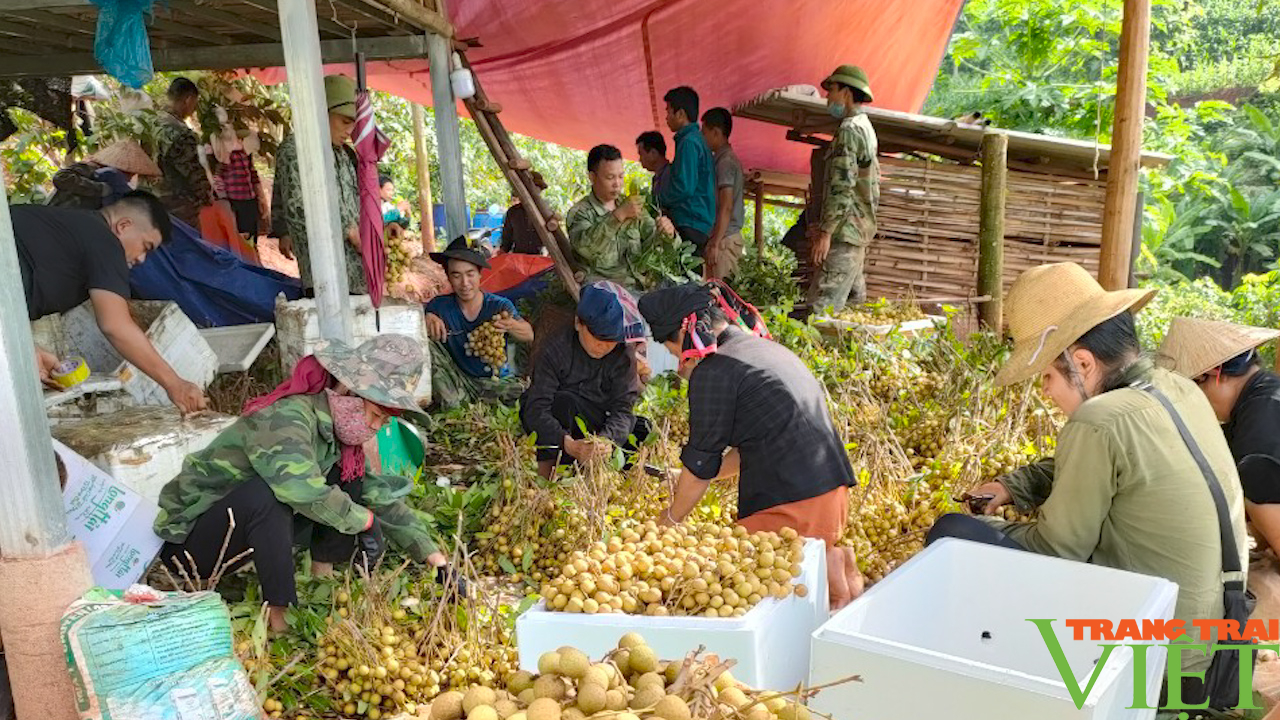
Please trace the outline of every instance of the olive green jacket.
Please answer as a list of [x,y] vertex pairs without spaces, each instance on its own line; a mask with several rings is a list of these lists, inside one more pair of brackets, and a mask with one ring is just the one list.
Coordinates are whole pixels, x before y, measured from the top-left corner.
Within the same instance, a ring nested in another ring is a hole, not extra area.
[[[1174,615],[1190,624],[1195,619],[1221,619],[1224,613],[1219,528],[1212,497],[1203,476],[1164,407],[1147,392],[1124,387],[1085,401],[1060,431],[1055,457],[1015,472],[1002,479],[1021,511],[1038,508],[1041,516],[1032,523],[1012,523],[985,517],[1029,551],[1166,578],[1180,587]],[[1191,381],[1162,369],[1149,370],[1149,381],[1169,398],[1196,440],[1215,473],[1227,500],[1242,568],[1248,567],[1244,501],[1234,462],[1215,415],[1205,396]],[[1183,668],[1204,667],[1208,659],[1186,653]]]
[[412,488],[412,481],[406,477],[368,474],[363,480],[363,499],[368,508],[354,502],[341,486],[327,484],[327,476],[341,456],[326,395],[293,395],[238,420],[221,433],[206,449],[188,456],[179,475],[162,489],[154,529],[159,538],[176,543],[183,542],[200,516],[242,482],[259,476],[271,487],[277,499],[305,517],[352,536],[368,527],[372,510],[389,540],[418,562],[436,550],[423,516],[402,502]]

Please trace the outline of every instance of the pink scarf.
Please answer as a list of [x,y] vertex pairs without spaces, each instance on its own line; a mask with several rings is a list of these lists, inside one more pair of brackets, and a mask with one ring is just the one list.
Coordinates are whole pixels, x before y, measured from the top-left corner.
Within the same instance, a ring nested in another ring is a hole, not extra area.
[[[268,394],[247,401],[241,414],[246,416],[255,413],[286,397],[302,394],[313,395],[324,392],[333,382],[333,377],[312,354],[300,360],[291,376]],[[341,481],[345,483],[362,477],[365,472],[365,456],[363,447],[340,444]]]

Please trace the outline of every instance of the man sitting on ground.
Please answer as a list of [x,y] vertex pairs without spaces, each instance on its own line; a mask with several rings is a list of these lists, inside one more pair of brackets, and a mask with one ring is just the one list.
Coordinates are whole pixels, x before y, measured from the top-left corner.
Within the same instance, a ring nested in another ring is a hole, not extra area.
[[586,272],[588,281],[600,279],[612,280],[632,290],[639,290],[645,283],[645,278],[637,264],[643,244],[658,241],[659,234],[670,237],[676,234],[671,223],[665,216],[656,221],[643,211],[639,197],[632,197],[620,203],[619,198],[623,189],[624,169],[620,150],[610,145],[598,145],[588,153],[588,169],[593,191],[572,206],[567,216],[568,235],[574,255]]
[[[159,247],[170,236],[171,224],[167,211],[156,197],[144,191],[134,191],[101,210],[91,210],[18,204],[10,208],[21,275],[30,320],[70,310],[86,301],[91,301],[98,326],[119,355],[164,388],[172,402],[185,414],[205,409],[206,401],[201,388],[179,377],[133,320],[127,301],[131,293],[129,269],[145,261],[147,254]],[[52,385],[51,374],[60,361],[49,351],[36,347],[37,365],[42,383]]]
[[[582,288],[573,328],[567,327],[545,341],[533,363],[532,383],[520,400],[520,415],[525,431],[536,435],[539,474],[550,479],[557,465],[607,458],[618,445],[628,452],[649,435],[649,422],[632,414],[642,390],[635,357],[626,344],[644,341],[644,327],[633,301],[616,283],[599,282]],[[630,323],[624,311],[624,296],[633,309]],[[584,435],[579,420],[591,436]]]
[[484,397],[509,402],[519,397],[521,389],[508,364],[487,369],[483,359],[467,352],[468,336],[477,328],[493,318],[496,327],[519,342],[530,343],[533,339],[533,329],[508,299],[480,290],[480,270],[490,266],[481,253],[469,247],[465,237],[458,237],[443,252],[431,253],[430,258],[445,267],[452,294],[438,296],[425,305],[425,321],[432,344],[432,394],[443,407],[452,407]]

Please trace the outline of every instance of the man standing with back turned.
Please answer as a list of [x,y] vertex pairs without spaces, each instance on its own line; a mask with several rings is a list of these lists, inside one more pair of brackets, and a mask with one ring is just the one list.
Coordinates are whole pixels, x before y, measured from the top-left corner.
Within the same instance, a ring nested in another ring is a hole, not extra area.
[[866,73],[858,66],[844,65],[836,69],[822,84],[827,94],[829,112],[841,122],[825,158],[825,191],[819,228],[811,244],[811,261],[818,272],[810,288],[810,307],[816,312],[829,308],[838,311],[850,301],[861,304],[867,299],[864,270],[866,250],[876,232],[876,215],[879,197],[879,165],[877,157],[877,137],[869,119],[863,110],[864,104],[873,100]]

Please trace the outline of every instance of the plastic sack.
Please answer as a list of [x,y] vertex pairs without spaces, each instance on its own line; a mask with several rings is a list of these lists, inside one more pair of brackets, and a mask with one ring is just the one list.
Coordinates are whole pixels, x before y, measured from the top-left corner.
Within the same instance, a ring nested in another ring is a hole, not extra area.
[[61,634],[76,693],[77,709],[82,720],[260,720],[263,715],[251,683],[233,652],[230,615],[216,593],[166,593],[160,602],[134,604],[97,588],[69,608],[62,618]]
[[91,0],[99,9],[94,48],[95,58],[106,71],[128,87],[138,89],[151,80],[154,73],[144,15],[151,14],[152,0]]

